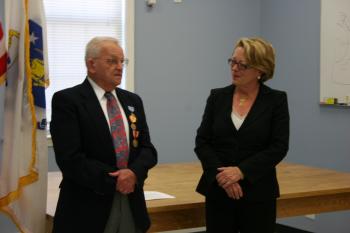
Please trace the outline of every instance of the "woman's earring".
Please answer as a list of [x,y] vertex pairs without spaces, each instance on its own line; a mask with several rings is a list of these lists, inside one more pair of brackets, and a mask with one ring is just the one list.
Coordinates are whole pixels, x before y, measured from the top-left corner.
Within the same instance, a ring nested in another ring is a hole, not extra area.
[[260,80],[261,78],[261,76],[258,76],[257,79]]

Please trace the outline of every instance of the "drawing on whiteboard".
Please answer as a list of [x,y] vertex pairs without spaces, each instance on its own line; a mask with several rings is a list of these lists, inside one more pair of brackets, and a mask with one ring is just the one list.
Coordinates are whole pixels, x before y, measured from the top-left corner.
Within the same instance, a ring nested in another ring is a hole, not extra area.
[[335,35],[334,33],[336,43],[335,44],[335,58],[332,69],[332,79],[334,83],[341,85],[350,85],[350,18],[348,14],[344,12],[338,12],[337,23],[336,21]]

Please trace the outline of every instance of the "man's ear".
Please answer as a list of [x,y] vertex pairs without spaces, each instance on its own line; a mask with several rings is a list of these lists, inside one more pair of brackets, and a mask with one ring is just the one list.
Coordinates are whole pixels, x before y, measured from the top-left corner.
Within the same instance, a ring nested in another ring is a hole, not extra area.
[[86,63],[87,64],[87,68],[89,72],[94,73],[95,73],[96,65],[95,60],[91,58],[89,58]]

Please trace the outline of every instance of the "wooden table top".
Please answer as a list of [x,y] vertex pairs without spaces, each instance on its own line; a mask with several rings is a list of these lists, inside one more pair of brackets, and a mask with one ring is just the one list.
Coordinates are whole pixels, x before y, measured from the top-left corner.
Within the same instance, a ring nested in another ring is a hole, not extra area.
[[281,195],[280,199],[286,199],[300,197],[306,197],[318,195],[318,196],[332,194],[336,194],[341,193],[350,192],[350,173],[339,172],[332,170],[313,167],[306,166],[298,164],[286,163],[282,163],[277,167],[278,171],[277,173],[281,191]]
[[[194,191],[202,171],[199,162],[192,162],[188,163],[159,164],[149,172],[149,176],[145,183],[145,191],[157,191],[166,193],[177,197],[173,199],[152,200],[146,202],[147,204],[149,213],[155,213],[165,211],[187,209],[193,206],[204,205],[204,197]],[[279,200],[283,200],[343,193],[350,193],[350,173],[344,173],[331,170],[311,167],[298,164],[286,163],[282,163],[277,166],[277,171],[281,194]],[[61,179],[60,172],[50,172],[48,180],[49,181],[48,190],[48,204],[47,211],[48,215],[53,216],[56,205],[58,194],[58,185]]]
[[[175,199],[169,199],[150,201],[147,202],[150,213],[163,211],[165,209],[178,209],[187,208],[191,205],[197,205],[204,202],[204,197],[194,191],[201,174],[202,168],[198,162],[190,163],[162,164],[150,170],[149,177],[146,181],[145,186],[145,190],[156,190],[162,192],[167,193],[176,197]],[[289,199],[301,197],[318,196],[329,194],[336,194],[344,192],[350,193],[350,173],[343,173],[331,170],[311,167],[298,164],[286,163],[282,163],[277,166],[278,181],[279,180],[281,196],[279,199]]]

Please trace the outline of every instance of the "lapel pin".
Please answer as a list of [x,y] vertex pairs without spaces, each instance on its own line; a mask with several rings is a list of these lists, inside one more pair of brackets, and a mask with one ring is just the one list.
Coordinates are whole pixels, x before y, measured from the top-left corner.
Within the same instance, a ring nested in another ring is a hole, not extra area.
[[130,112],[134,112],[135,110],[134,106],[128,106],[128,108]]

